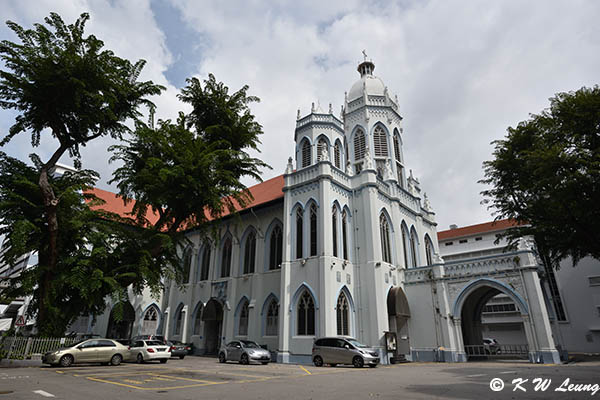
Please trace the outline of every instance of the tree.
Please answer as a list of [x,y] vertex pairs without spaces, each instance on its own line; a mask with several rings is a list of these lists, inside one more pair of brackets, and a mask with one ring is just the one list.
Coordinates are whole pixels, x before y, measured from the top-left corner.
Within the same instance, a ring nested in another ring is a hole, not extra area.
[[80,167],[80,148],[95,138],[107,135],[118,139],[129,130],[124,122],[129,119],[137,120],[140,116],[138,109],[140,105],[153,106],[146,97],[159,94],[163,88],[149,81],[141,82],[137,80],[145,63],[142,59],[134,64],[114,55],[112,51],[103,49],[103,42],[92,35],[84,37],[84,27],[90,15],[83,13],[73,25],[66,25],[58,14],[52,13],[45,19],[46,25],[36,23],[33,29],[26,29],[9,20],[7,24],[21,40],[20,44],[5,40],[0,42],[0,59],[4,62],[5,70],[0,70],[0,108],[17,110],[20,114],[0,144],[4,145],[17,135],[24,132],[31,132],[32,147],[39,146],[41,134],[51,134],[58,142],[58,148],[47,161],[42,162],[39,156],[31,155],[38,168],[37,183],[42,196],[47,234],[44,242],[38,250],[38,265],[43,272],[39,277],[39,298],[37,318],[38,328],[50,324],[48,311],[52,304],[50,287],[63,253],[61,246],[69,241],[68,237],[61,238],[59,204],[64,199],[57,195],[51,181],[50,172],[62,156],[67,153],[74,159],[76,167]]
[[[269,166],[259,159],[249,155],[249,148],[258,151],[259,137],[263,130],[250,111],[249,104],[259,100],[255,97],[247,95],[247,85],[231,95],[224,84],[217,81],[212,74],[203,84],[196,78],[188,79],[179,97],[182,101],[192,105],[192,111],[187,115],[180,113],[177,121],[158,121],[157,126],[138,122],[132,138],[123,145],[115,145],[111,149],[115,153],[111,160],[120,160],[124,165],[117,169],[111,182],[116,182],[122,196],[126,202],[135,199],[134,210],[138,223],[155,231],[168,233],[173,239],[173,243],[182,244],[182,237],[174,236],[184,230],[201,226],[210,220],[247,204],[251,197],[240,179],[246,176],[261,180],[260,169]],[[159,215],[159,219],[153,224],[146,220],[146,214],[151,211]],[[159,247],[155,247],[152,254],[163,252]]]
[[559,261],[571,256],[575,265],[583,257],[589,256],[600,259],[600,158],[600,88],[595,86],[566,93],[559,93],[550,99],[550,108],[518,124],[516,128],[509,127],[506,139],[491,142],[495,145],[494,160],[484,162],[485,178],[479,182],[493,186],[481,193],[485,196],[484,203],[494,210],[498,218],[511,218],[522,224],[508,233],[507,237],[513,241],[524,235],[533,235],[544,261],[556,267]]

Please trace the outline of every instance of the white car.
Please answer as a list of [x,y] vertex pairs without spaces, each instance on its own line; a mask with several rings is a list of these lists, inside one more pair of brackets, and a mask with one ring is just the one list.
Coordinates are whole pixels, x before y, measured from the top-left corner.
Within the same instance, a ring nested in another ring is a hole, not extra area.
[[171,356],[171,351],[170,346],[159,341],[151,340],[138,340],[133,342],[129,349],[130,353],[130,357],[138,363],[154,360],[160,360],[161,363],[166,363]]

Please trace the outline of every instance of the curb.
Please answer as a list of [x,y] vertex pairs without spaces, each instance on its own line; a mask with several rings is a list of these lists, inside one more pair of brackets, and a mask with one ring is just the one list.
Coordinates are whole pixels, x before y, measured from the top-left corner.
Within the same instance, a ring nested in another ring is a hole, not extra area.
[[19,368],[36,367],[40,367],[43,365],[42,364],[41,360],[17,360],[7,359],[3,359],[1,360],[0,361],[0,368]]

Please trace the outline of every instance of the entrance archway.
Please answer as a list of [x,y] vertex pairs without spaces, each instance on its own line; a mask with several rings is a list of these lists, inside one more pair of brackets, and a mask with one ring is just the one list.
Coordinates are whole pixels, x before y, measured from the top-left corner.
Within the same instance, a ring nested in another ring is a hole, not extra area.
[[395,333],[397,346],[395,357],[397,359],[407,358],[405,357],[410,354],[409,325],[410,311],[406,295],[401,287],[393,287],[388,291],[387,302],[387,306],[389,327],[389,331]]
[[129,339],[131,336],[133,325],[135,318],[135,312],[133,307],[130,302],[122,302],[113,306],[110,314],[106,337],[116,339]]
[[204,309],[202,316],[202,320],[204,323],[204,331],[206,354],[217,354],[220,346],[220,342],[223,316],[223,308],[220,302],[213,298],[209,300]]
[[[460,294],[455,305],[455,315],[460,315],[461,321],[461,330],[464,348],[468,360],[479,360],[487,358],[528,358],[529,350],[529,340],[525,333],[523,316],[528,314],[527,306],[521,297],[503,283],[488,279],[484,279],[470,284]],[[514,332],[508,337],[514,337],[519,334],[526,336],[517,343],[506,343],[491,335],[489,329],[484,329],[484,323],[488,324],[493,323],[498,328],[519,326],[519,332]],[[489,301],[495,298],[503,298],[512,303],[515,311],[500,312],[495,315],[487,310],[495,310],[492,306],[485,306],[489,303],[493,305],[494,301]],[[485,314],[485,320],[482,319],[482,314]],[[484,338],[484,330],[488,336]]]

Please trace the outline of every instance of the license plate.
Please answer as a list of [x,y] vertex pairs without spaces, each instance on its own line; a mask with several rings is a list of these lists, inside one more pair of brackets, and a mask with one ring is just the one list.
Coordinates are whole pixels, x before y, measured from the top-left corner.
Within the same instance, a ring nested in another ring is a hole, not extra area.
[[167,349],[163,348],[157,348],[157,351],[164,351]]

